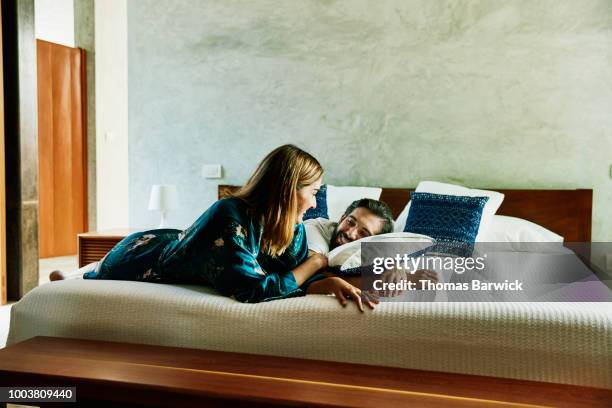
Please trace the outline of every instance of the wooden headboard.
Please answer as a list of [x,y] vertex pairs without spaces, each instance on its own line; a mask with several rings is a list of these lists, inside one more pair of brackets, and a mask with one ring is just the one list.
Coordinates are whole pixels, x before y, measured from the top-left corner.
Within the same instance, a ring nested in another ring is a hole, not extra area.
[[[592,204],[592,189],[560,190],[507,190],[493,189],[506,195],[497,214],[522,218],[540,225],[564,237],[566,242],[591,242]],[[383,188],[380,200],[388,204],[393,213],[394,217],[398,216],[408,201],[410,193],[415,189]],[[227,192],[235,190],[238,186],[219,185],[218,190],[219,198],[223,197]]]

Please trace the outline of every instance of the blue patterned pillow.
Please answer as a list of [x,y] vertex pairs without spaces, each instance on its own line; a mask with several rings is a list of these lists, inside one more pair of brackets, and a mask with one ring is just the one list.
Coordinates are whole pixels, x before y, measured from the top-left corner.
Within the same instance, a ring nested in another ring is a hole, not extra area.
[[412,232],[426,235],[435,239],[439,242],[432,251],[436,252],[461,256],[471,256],[475,240],[479,229],[481,216],[488,197],[471,197],[412,192],[411,197],[411,204],[404,232]]
[[310,219],[319,218],[324,218],[329,219],[327,203],[327,185],[323,184],[319,190],[316,195],[316,208],[307,210],[303,217],[303,221]]

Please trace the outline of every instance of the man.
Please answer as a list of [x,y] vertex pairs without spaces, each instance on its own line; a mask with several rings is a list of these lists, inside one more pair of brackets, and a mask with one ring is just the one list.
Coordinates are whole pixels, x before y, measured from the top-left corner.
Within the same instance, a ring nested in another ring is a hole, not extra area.
[[[323,218],[312,219],[304,221],[308,242],[309,252],[325,255],[338,246],[366,237],[393,232],[393,218],[390,208],[383,202],[373,199],[365,198],[352,202],[337,223]],[[427,279],[436,282],[437,278],[436,272],[428,270],[419,270],[410,275],[403,271],[395,270],[386,273],[381,278],[386,282],[398,282],[402,280],[408,280],[416,282]],[[356,287],[366,289],[360,277],[341,277],[347,282]],[[378,295],[387,296],[398,296],[401,291],[384,291]],[[330,272],[324,272],[328,276],[335,276]]]
[[374,235],[389,233],[393,231],[393,218],[390,208],[383,202],[367,198],[353,201],[345,211],[338,223],[323,218],[311,219],[304,222],[310,251],[325,255],[338,246],[363,238]]

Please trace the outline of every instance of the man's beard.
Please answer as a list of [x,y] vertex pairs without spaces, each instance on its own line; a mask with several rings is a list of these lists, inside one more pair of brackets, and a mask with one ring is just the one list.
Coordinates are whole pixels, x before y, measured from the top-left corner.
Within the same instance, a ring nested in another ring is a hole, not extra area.
[[348,242],[350,242],[350,239],[343,232],[339,231],[338,232],[339,223],[335,225],[331,238],[330,243],[330,251],[341,245],[341,244],[338,243],[338,238],[342,233],[342,237]]

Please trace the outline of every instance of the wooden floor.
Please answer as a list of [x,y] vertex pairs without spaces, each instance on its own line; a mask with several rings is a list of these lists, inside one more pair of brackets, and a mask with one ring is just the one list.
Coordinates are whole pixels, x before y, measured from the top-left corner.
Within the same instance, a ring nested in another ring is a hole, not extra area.
[[609,407],[612,400],[612,390],[607,390],[496,378],[298,359],[166,347],[68,339],[38,337],[0,350],[0,386],[76,386],[78,405],[95,403],[155,406],[173,406],[179,401],[181,406],[285,406],[385,407],[390,406],[451,407],[515,407],[528,406]]

